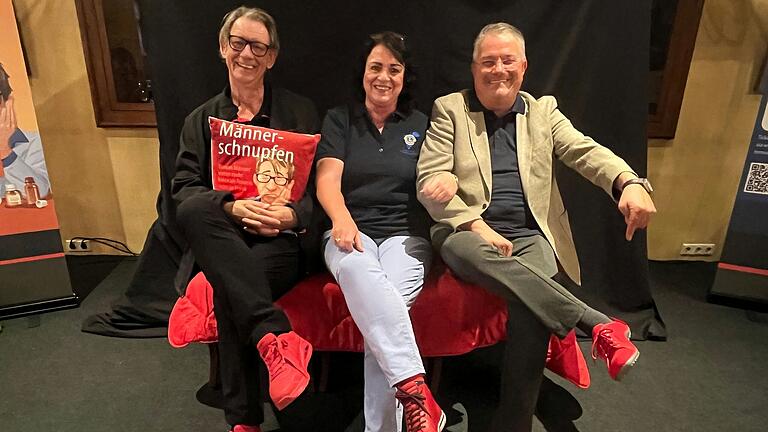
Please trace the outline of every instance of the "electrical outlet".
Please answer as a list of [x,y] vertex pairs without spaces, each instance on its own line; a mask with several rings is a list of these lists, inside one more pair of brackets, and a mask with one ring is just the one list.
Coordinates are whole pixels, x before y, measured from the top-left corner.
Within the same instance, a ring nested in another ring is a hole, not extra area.
[[707,243],[683,243],[681,248],[680,255],[683,256],[710,256],[714,254],[715,244]]
[[90,241],[86,239],[69,239],[65,241],[65,250],[71,252],[91,252]]

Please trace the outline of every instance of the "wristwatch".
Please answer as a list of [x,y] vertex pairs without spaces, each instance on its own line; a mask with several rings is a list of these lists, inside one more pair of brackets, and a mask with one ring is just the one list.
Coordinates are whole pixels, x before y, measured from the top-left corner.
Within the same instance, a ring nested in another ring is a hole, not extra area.
[[626,181],[621,187],[621,193],[628,185],[635,184],[640,184],[650,195],[653,191],[650,181],[646,178],[634,178]]

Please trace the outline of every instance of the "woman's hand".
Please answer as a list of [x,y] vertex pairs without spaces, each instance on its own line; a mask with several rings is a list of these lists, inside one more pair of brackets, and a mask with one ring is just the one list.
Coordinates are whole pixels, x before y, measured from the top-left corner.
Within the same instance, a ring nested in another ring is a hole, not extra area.
[[344,198],[341,192],[341,181],[343,173],[344,161],[330,157],[323,157],[317,163],[317,173],[316,177],[317,197],[324,210],[332,222],[331,239],[342,251],[350,252],[354,250],[363,251],[363,247],[359,231],[346,206]]
[[363,252],[363,246],[359,231],[354,221],[350,218],[344,218],[337,221],[333,221],[333,226],[331,232],[331,240],[343,251],[348,252],[352,252],[353,249],[358,251]]

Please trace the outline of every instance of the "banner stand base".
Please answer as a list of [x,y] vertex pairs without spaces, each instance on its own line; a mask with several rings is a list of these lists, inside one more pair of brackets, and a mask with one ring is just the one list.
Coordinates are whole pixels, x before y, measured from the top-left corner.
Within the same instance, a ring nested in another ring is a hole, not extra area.
[[0,320],[17,318],[32,315],[68,309],[77,308],[80,304],[80,298],[74,293],[70,296],[24,304],[8,306],[0,306]]
[[707,299],[709,302],[746,309],[756,310],[763,312],[768,311],[768,275],[768,271],[720,263]]

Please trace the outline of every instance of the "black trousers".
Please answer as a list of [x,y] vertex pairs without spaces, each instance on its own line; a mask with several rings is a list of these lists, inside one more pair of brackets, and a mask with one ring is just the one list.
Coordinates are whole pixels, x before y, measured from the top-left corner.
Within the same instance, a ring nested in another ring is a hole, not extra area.
[[574,327],[588,307],[552,278],[558,271],[555,255],[547,240],[539,235],[514,239],[512,257],[503,257],[480,236],[472,232],[465,231],[451,234],[444,242],[440,252],[445,263],[462,279],[483,287],[507,300],[508,310],[507,335],[500,393],[500,405],[492,422],[491,432],[517,432],[530,431],[543,374],[549,338],[553,332],[562,338]]
[[177,209],[177,218],[198,263],[214,290],[214,310],[218,324],[220,367],[225,416],[228,424],[259,425],[264,421],[263,406],[267,393],[267,373],[256,347],[259,340],[268,333],[285,333],[291,329],[286,315],[272,303],[294,286],[301,276],[299,239],[293,234],[282,233],[276,237],[262,237],[248,234],[229,218],[218,203],[201,194],[184,201]]

